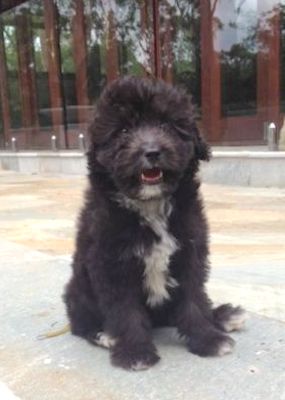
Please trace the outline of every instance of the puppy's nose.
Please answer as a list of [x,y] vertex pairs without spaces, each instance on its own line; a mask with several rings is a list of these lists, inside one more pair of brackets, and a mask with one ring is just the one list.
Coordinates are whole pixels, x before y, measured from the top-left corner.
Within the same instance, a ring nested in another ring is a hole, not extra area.
[[145,152],[145,156],[146,158],[149,162],[154,163],[158,161],[160,157],[161,153],[159,149],[157,148],[153,148],[151,149],[147,149]]

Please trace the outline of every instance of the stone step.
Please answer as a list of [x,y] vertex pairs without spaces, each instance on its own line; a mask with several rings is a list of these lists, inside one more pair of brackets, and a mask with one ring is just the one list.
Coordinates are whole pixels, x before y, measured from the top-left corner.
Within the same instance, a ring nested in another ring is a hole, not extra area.
[[[259,187],[285,187],[285,153],[284,151],[246,150],[236,150],[234,148],[223,150],[217,150],[213,149],[213,157],[210,163],[203,163],[201,170],[202,181],[209,183]],[[0,151],[0,169],[36,174],[41,173],[50,173],[80,175],[85,175],[87,171],[85,155],[79,151],[22,151],[18,152]]]

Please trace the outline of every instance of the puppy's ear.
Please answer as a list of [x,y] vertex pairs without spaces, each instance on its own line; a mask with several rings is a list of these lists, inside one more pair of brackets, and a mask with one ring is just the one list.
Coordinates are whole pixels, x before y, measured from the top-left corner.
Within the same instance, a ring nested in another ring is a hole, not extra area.
[[195,123],[192,127],[192,132],[194,136],[194,142],[195,154],[198,160],[209,161],[211,157],[211,150],[209,145],[204,138],[200,132],[196,124]]

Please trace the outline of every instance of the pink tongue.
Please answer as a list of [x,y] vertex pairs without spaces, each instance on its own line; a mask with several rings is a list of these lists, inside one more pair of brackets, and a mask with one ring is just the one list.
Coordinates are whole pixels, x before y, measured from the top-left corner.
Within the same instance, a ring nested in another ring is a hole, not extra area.
[[160,169],[156,168],[152,168],[154,169],[144,170],[143,173],[143,177],[150,179],[156,179],[160,177],[161,173]]

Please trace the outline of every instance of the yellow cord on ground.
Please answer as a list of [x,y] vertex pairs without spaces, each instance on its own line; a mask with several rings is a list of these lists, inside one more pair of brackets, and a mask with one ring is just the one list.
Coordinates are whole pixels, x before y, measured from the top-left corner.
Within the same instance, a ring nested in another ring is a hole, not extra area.
[[70,324],[66,324],[66,325],[59,329],[58,330],[50,331],[46,333],[39,335],[38,338],[40,340],[52,338],[62,335],[63,335],[69,332],[70,330]]

